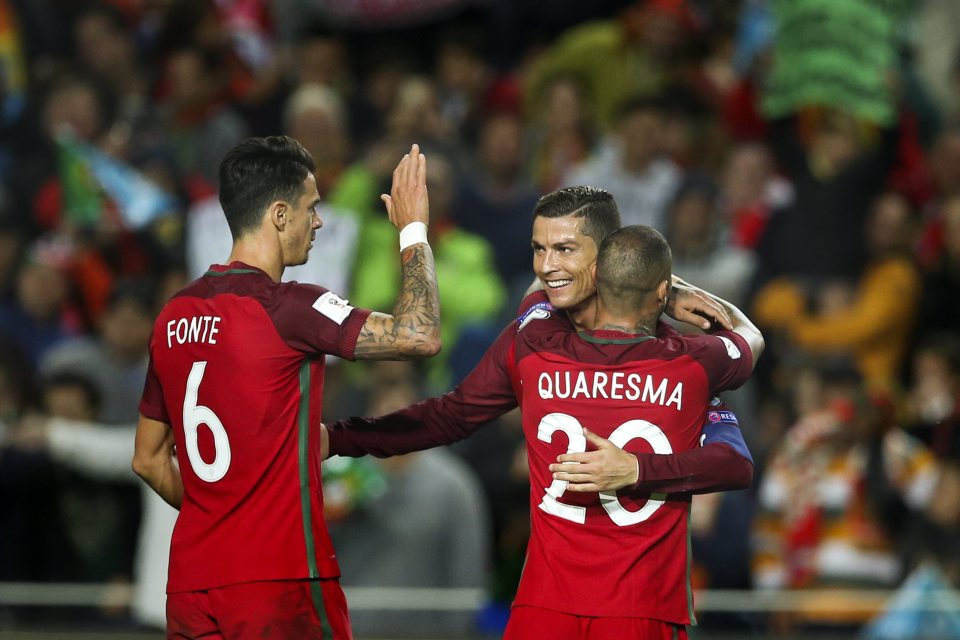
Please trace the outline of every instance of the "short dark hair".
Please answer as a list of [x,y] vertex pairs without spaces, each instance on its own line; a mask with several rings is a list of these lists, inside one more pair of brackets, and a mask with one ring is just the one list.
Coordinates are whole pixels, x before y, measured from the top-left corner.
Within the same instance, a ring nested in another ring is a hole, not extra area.
[[617,205],[611,194],[603,189],[587,186],[572,186],[556,190],[541,197],[535,206],[533,217],[557,218],[571,216],[583,218],[582,233],[592,238],[598,247],[607,236],[620,228],[621,220]]
[[155,312],[155,303],[156,295],[154,283],[145,278],[122,278],[115,282],[107,298],[107,309],[112,310],[124,303],[130,303],[135,305],[147,316],[152,317]]
[[296,140],[288,136],[273,136],[262,138],[248,138],[234,147],[224,156],[219,169],[219,198],[234,240],[259,226],[264,211],[271,202],[284,200],[292,203],[302,195],[303,183],[308,174],[315,171],[315,163],[309,152]]
[[627,97],[616,106],[614,123],[621,124],[628,118],[638,113],[651,113],[661,117],[668,114],[670,110],[664,97],[660,95],[653,95],[641,94]]
[[[101,410],[103,398],[100,387],[96,383],[89,375],[71,368],[64,368],[55,370],[42,379],[42,401],[46,403],[46,394],[51,390],[56,388],[69,387],[79,388],[84,395],[93,413],[98,415]],[[43,410],[50,409],[44,405]]]
[[663,281],[670,279],[672,268],[672,255],[669,245],[661,233],[651,227],[643,225],[633,225],[622,228],[606,237],[599,247],[597,262],[597,289],[606,306],[613,302],[619,309],[638,308],[649,294]]

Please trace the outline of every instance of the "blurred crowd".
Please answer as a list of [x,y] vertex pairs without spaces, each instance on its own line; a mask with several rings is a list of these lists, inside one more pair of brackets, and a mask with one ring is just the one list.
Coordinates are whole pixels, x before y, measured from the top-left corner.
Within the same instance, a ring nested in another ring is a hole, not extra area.
[[[314,154],[324,222],[308,263],[284,277],[324,285],[360,306],[389,311],[400,281],[395,232],[380,203],[398,158],[416,141],[429,157],[430,231],[441,294],[444,352],[424,365],[331,363],[326,384],[325,419],[381,413],[451,388],[474,364],[515,310],[533,277],[529,241],[533,206],[539,196],[561,186],[586,183],[612,192],[626,224],[652,224],[672,245],[675,273],[743,308],[766,333],[768,348],[750,383],[725,399],[737,415],[757,465],[752,490],[696,497],[693,508],[694,585],[701,588],[805,589],[819,586],[897,588],[916,568],[934,566],[945,584],[960,586],[960,32],[960,4],[947,0],[827,3],[810,0],[526,0],[370,0],[0,0],[0,581],[89,582],[136,586],[132,611],[108,593],[90,620],[161,626],[164,549],[174,514],[134,481],[129,465],[154,313],[173,292],[228,256],[231,241],[216,195],[217,166],[224,152],[248,135],[290,134]],[[480,620],[444,615],[420,630],[404,617],[356,618],[357,632],[495,629],[519,579],[528,529],[528,490],[519,419],[511,415],[455,447],[390,460],[329,463],[328,516],[347,586],[452,586],[485,588],[493,604]],[[866,620],[806,613],[759,622],[737,616],[704,617],[715,625],[859,625]],[[0,627],[30,618],[32,610],[0,605]]]

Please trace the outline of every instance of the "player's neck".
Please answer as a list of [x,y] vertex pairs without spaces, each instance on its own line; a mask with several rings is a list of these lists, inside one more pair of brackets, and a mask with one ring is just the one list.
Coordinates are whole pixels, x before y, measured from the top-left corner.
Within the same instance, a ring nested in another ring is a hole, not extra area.
[[227,263],[240,262],[255,267],[263,271],[275,282],[280,282],[284,269],[282,259],[277,253],[264,246],[264,243],[257,242],[253,239],[242,238],[235,241]]
[[597,296],[594,295],[588,300],[573,308],[566,309],[567,314],[577,331],[591,330],[595,328],[597,317]]
[[618,331],[623,333],[655,336],[657,323],[660,315],[659,310],[649,313],[634,313],[626,314],[610,312],[601,307],[598,311],[595,330]]

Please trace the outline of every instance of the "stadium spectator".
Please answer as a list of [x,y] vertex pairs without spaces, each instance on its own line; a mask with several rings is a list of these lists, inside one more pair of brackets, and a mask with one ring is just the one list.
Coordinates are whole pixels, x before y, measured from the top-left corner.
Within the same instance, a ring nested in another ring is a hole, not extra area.
[[72,256],[70,247],[60,239],[48,237],[32,244],[24,256],[17,272],[14,297],[0,303],[0,335],[18,347],[27,357],[34,372],[47,353],[79,332],[81,324],[75,313],[70,312],[71,283],[65,276]]
[[526,165],[523,122],[517,114],[502,111],[488,115],[480,126],[472,159],[475,163],[461,182],[453,207],[454,221],[463,229],[486,239],[495,250],[495,261],[498,273],[508,292],[508,299],[516,301],[529,282],[529,214],[538,198],[530,177],[523,172]]
[[565,184],[579,184],[595,186],[608,190],[616,199],[625,225],[648,225],[660,230],[664,230],[667,209],[682,178],[682,171],[664,152],[663,139],[666,117],[664,102],[655,97],[642,97],[628,100],[619,108],[613,145],[602,147],[585,163],[571,170],[564,178]]
[[579,25],[565,33],[535,61],[525,80],[525,99],[529,112],[541,110],[544,88],[556,75],[575,75],[587,88],[588,99],[594,107],[601,126],[605,129],[615,127],[620,106],[627,98],[638,95],[654,95],[679,78],[686,63],[685,50],[695,29],[694,13],[686,0],[636,0],[626,5],[616,16]]
[[152,328],[152,320],[155,312],[153,288],[148,281],[119,281],[111,293],[107,307],[101,319],[95,336],[82,336],[66,341],[47,352],[40,362],[40,372],[44,375],[69,372],[83,376],[94,383],[100,400],[97,414],[85,419],[110,424],[130,425],[135,420],[143,383],[147,369],[148,354],[147,347]]
[[814,286],[830,280],[857,278],[868,259],[864,231],[873,201],[881,194],[896,157],[899,134],[897,127],[878,129],[841,110],[812,108],[797,116],[779,119],[770,123],[768,142],[779,169],[791,182],[793,198],[773,211],[757,247],[759,259],[758,278],[761,282],[783,276],[799,279]]
[[871,259],[858,284],[852,291],[842,283],[836,287],[813,290],[818,297],[819,308],[809,311],[797,279],[775,281],[759,292],[755,301],[758,321],[772,327],[784,327],[791,343],[802,350],[820,354],[827,352],[846,355],[855,359],[871,391],[892,396],[899,391],[899,378],[910,341],[921,293],[921,279],[912,254],[915,225],[913,208],[901,195],[889,193],[875,200],[865,230],[865,238]]
[[918,341],[922,341],[929,334],[941,332],[959,333],[955,319],[960,317],[960,196],[954,196],[944,202],[941,209],[942,234],[941,238],[942,248],[936,260],[927,266],[922,276],[922,293],[920,299],[915,334]]
[[[872,401],[857,370],[842,363],[807,368],[805,375],[811,376],[811,393],[797,420],[775,452],[760,485],[758,511],[754,529],[754,582],[759,589],[812,589],[829,585],[836,588],[894,587],[903,576],[905,558],[898,553],[898,544],[934,496],[939,474],[933,455],[921,443],[893,424],[888,405]],[[780,615],[783,630],[811,624],[855,625],[863,621],[863,611],[851,606],[822,607],[813,602],[798,615]],[[843,597],[833,590],[834,606]]]
[[[436,449],[383,460],[340,459],[348,464],[368,463],[380,468],[382,488],[352,506],[347,514],[331,524],[331,536],[344,572],[343,583],[345,587],[443,588],[484,589],[488,582],[490,545],[487,506],[477,479],[463,461],[448,451]],[[396,636],[415,638],[469,636],[475,627],[473,611],[436,612],[426,616],[408,611],[374,611],[353,612],[351,620],[354,631],[360,637]],[[366,411],[372,415],[387,413],[416,401],[419,395],[415,385],[416,371],[409,362],[393,363],[378,362],[372,365],[376,370],[388,366],[395,370],[389,375],[394,381],[376,385],[372,391]],[[386,376],[374,374],[381,381]]]
[[671,247],[675,271],[688,280],[735,305],[743,305],[746,300],[746,292],[756,266],[755,256],[750,252],[731,243],[729,228],[721,216],[718,207],[718,192],[713,182],[705,176],[687,176],[678,189],[670,205],[665,226],[665,235]]
[[575,167],[588,159],[594,147],[596,134],[592,116],[582,85],[573,77],[560,76],[553,79],[547,86],[543,109],[532,122],[533,171],[538,189],[545,193],[564,186],[563,179]]

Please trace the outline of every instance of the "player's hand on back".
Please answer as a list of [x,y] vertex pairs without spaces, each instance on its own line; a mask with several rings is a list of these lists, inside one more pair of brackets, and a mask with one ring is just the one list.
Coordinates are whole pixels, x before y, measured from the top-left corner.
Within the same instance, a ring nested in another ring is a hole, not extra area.
[[732,322],[729,314],[724,307],[704,291],[674,276],[672,290],[667,303],[666,314],[680,322],[684,322],[705,330],[718,326],[728,330],[732,329]]
[[639,470],[636,457],[604,438],[584,428],[584,434],[588,442],[595,446],[596,450],[583,453],[569,453],[558,456],[556,463],[549,466],[554,479],[568,481],[567,491],[580,492],[613,491],[637,484]]
[[416,222],[429,223],[429,203],[426,182],[426,156],[420,152],[419,145],[413,144],[410,152],[401,159],[393,173],[391,194],[381,194],[381,199],[385,204],[390,221],[398,230],[402,230],[409,223]]

